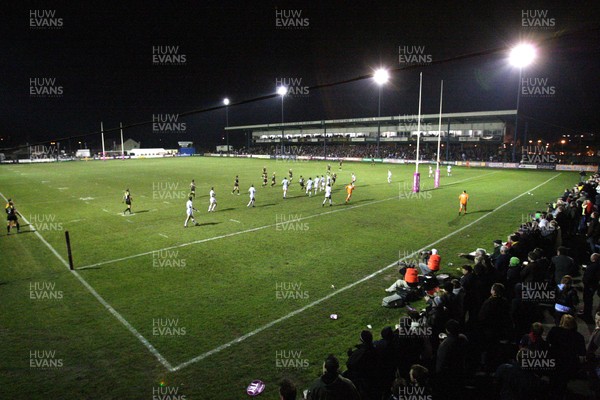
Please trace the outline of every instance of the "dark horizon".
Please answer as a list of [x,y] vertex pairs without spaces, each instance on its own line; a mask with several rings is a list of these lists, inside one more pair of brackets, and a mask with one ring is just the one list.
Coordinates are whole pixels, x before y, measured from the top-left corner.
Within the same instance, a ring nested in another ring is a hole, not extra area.
[[[427,64],[393,73],[390,82],[382,88],[381,116],[417,114],[419,72],[423,72],[422,114],[439,112],[439,81],[444,79],[444,113],[516,109],[519,70],[508,65],[506,51],[490,52],[526,40],[539,44],[536,62],[523,70],[523,78],[552,91],[520,97],[520,122],[527,120],[530,135],[552,141],[562,134],[591,134],[597,132],[593,112],[600,104],[599,49],[598,11],[585,3],[564,5],[558,2],[508,2],[459,6],[435,1],[426,7],[416,2],[395,2],[359,3],[349,9],[340,2],[263,2],[255,4],[236,2],[173,2],[68,4],[63,2],[33,2],[11,7],[3,16],[2,61],[3,112],[0,148],[99,133],[101,120],[106,130],[148,122],[125,130],[124,137],[141,141],[145,147],[175,147],[177,141],[194,141],[197,148],[209,148],[222,143],[225,114],[221,101],[227,96],[232,102],[228,109],[229,126],[281,122],[281,99],[274,94],[277,81],[293,81],[299,92],[284,99],[284,122],[377,116],[378,88],[370,78],[332,86],[324,86],[369,75],[381,65],[392,70],[405,67],[400,60],[413,49],[422,56]],[[151,121],[158,115],[175,117],[186,126],[178,132],[153,132]],[[54,94],[34,96],[31,91],[53,89]],[[238,145],[244,138],[230,137],[231,144]],[[100,142],[97,134],[81,141]],[[107,142],[119,136],[118,131],[107,135]],[[195,109],[199,112],[186,116],[180,115]]]

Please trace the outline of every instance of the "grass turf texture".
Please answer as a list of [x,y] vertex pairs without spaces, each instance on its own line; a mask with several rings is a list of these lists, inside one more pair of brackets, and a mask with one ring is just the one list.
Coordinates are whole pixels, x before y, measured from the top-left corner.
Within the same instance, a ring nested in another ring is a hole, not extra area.
[[[334,161],[331,170],[339,175],[333,190],[334,207],[321,207],[323,191],[310,199],[299,190],[298,178],[326,174],[326,162],[189,158],[1,166],[0,193],[12,198],[24,218],[37,221],[38,231],[66,260],[64,230],[70,231],[75,267],[102,264],[77,271],[97,292],[164,356],[173,367],[229,342],[328,295],[445,236],[451,235],[435,246],[441,253],[444,271],[455,275],[461,262],[456,253],[482,247],[491,250],[493,239],[505,239],[528,213],[539,210],[579,178],[576,173],[453,168],[453,177],[447,177],[442,169],[442,187],[435,189],[424,165],[420,195],[411,194],[413,166],[344,163],[342,172]],[[320,374],[322,361],[329,352],[346,361],[345,350],[358,342],[358,333],[370,323],[377,339],[384,325],[394,326],[404,310],[382,309],[383,289],[398,277],[395,266],[259,333],[175,371],[168,371],[128,329],[109,313],[26,226],[21,235],[0,236],[0,343],[0,390],[3,398],[61,398],[69,394],[81,398],[125,398],[150,399],[161,381],[188,399],[241,399],[249,382],[259,378],[267,383],[265,398],[275,398],[279,379],[290,377],[301,391]],[[182,228],[190,179],[196,179],[196,217],[201,226]],[[30,351],[55,351],[63,366],[53,368],[31,368]],[[31,283],[54,284],[62,299],[30,299]],[[132,190],[134,216],[121,216],[123,189]],[[356,189],[349,205],[344,205],[344,187],[353,171],[357,177]],[[458,217],[458,196],[464,189],[470,193],[469,215]],[[291,167],[295,177],[284,201],[280,182]],[[215,187],[219,204],[215,213],[207,213],[209,187]],[[256,208],[246,208],[250,183],[257,187]],[[261,189],[261,167],[268,168],[269,186]],[[239,175],[241,196],[231,194],[235,175]],[[524,193],[526,194],[468,227],[464,227]],[[177,323],[177,329],[155,326],[156,321]],[[270,188],[271,172],[277,172],[277,187]],[[196,241],[201,242],[158,252],[153,251]],[[387,183],[387,168],[393,171],[392,185]],[[331,313],[339,314],[339,320],[328,319]],[[294,223],[276,223],[300,218]]]

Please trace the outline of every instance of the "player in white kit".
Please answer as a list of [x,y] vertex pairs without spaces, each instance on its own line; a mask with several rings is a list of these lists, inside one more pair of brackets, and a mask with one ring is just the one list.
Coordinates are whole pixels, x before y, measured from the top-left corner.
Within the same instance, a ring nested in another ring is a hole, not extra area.
[[307,193],[310,198],[312,195],[313,181],[311,177],[310,176],[306,184],[306,195]]
[[330,184],[327,184],[326,188],[325,189],[325,197],[322,205],[323,208],[328,199],[329,201],[329,205],[332,206],[331,193],[332,190]]
[[193,206],[192,200],[192,196],[188,196],[190,197],[186,203],[186,211],[187,217],[184,223],[184,227],[188,227],[188,222],[191,218],[191,220],[197,227],[198,223],[195,220],[193,215],[193,211],[197,211]]
[[391,170],[388,170],[387,178],[388,184],[391,183],[392,174]]
[[208,212],[214,212],[217,205],[216,195],[214,189],[214,187],[211,187],[211,189],[209,193],[209,205]]
[[282,182],[283,194],[283,198],[286,199],[287,192],[288,188],[289,182],[287,178],[284,178]]
[[248,202],[247,207],[251,207],[249,206],[255,207],[255,194],[256,190],[252,184],[248,191],[250,199],[249,204]]

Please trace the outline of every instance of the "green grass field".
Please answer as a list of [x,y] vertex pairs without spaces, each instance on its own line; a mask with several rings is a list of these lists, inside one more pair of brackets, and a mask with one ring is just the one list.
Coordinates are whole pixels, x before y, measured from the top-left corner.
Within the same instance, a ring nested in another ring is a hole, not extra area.
[[[321,207],[323,192],[310,199],[300,191],[297,178],[326,174],[326,163],[194,157],[190,158],[14,165],[0,166],[0,194],[12,198],[23,217],[38,229],[22,225],[22,234],[0,235],[0,360],[0,398],[21,399],[77,398],[86,399],[152,399],[169,391],[173,399],[223,399],[246,398],[245,388],[253,379],[261,379],[268,385],[262,397],[275,400],[278,380],[288,376],[303,390],[319,375],[323,358],[332,352],[346,362],[345,350],[357,343],[359,331],[371,324],[376,338],[385,325],[395,325],[403,310],[383,309],[380,304],[386,288],[398,275],[393,262],[431,245],[440,251],[445,271],[456,275],[457,253],[479,247],[491,249],[493,239],[503,239],[520,224],[522,216],[542,207],[579,179],[575,173],[454,168],[452,177],[443,176],[441,188],[435,189],[424,165],[420,195],[411,194],[413,167],[345,163],[341,172],[335,162],[331,167],[339,176],[333,191],[334,206]],[[195,204],[199,226],[183,227],[190,180],[195,179],[198,186]],[[465,188],[470,194],[469,215],[457,217],[458,196]],[[278,187],[261,188],[261,167],[277,173]],[[349,206],[344,204],[344,187],[353,171],[357,177],[357,186]],[[70,232],[76,271],[68,271],[64,231]],[[131,189],[134,215],[123,216],[123,189]],[[280,182],[291,167],[295,178],[284,201]],[[208,192],[213,185],[218,196],[217,212],[208,214]],[[249,184],[257,186],[256,207],[247,209]],[[235,174],[240,176],[241,196],[231,194]],[[387,168],[393,171],[393,183],[387,184]]]

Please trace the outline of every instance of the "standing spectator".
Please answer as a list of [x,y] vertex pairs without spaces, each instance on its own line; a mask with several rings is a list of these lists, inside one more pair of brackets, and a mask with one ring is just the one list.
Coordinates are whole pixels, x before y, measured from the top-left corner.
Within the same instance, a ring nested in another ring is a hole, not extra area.
[[569,381],[576,376],[580,366],[580,357],[586,356],[585,339],[577,330],[577,323],[575,319],[572,315],[564,314],[561,319],[559,326],[551,328],[547,336],[547,341],[550,347],[550,357],[556,361],[556,367],[551,377],[551,391],[559,398],[564,395]]
[[515,257],[510,257],[509,267],[507,271],[506,278],[508,291],[507,292],[509,298],[513,298],[515,295],[515,285],[520,282],[520,265],[521,263],[519,258]]
[[589,246],[590,252],[592,254],[596,252],[596,245],[598,241],[600,235],[600,231],[599,212],[592,212],[590,219],[588,223],[586,235],[586,240]]
[[502,240],[498,239],[493,241],[494,250],[490,256],[492,262],[494,265],[497,259],[500,255],[501,254]]
[[595,328],[588,342],[586,357],[589,365],[592,388],[596,394],[596,398],[600,397],[600,311],[595,316]]
[[584,286],[583,291],[583,299],[584,305],[582,319],[588,323],[593,323],[592,312],[594,294],[597,292],[600,287],[600,253],[593,253],[590,258],[591,264],[588,265],[583,274],[582,282]]
[[563,315],[568,314],[574,316],[576,312],[576,307],[580,301],[576,290],[572,286],[572,277],[566,274],[562,279],[556,290],[554,310],[555,310],[555,322],[558,327]]
[[373,338],[372,333],[368,330],[362,330],[360,336],[360,344],[355,346],[355,350],[349,349],[348,352],[347,370],[343,375],[352,381],[358,390],[363,400],[377,399],[381,395],[380,391],[379,382],[381,377],[380,370],[380,365],[376,350],[373,345]]
[[498,257],[495,258],[494,267],[498,273],[498,275],[501,279],[501,283],[506,283],[506,276],[511,258],[509,253],[509,249],[505,246],[501,246],[500,248]]
[[566,275],[574,276],[577,272],[575,263],[573,259],[565,253],[569,250],[562,246],[557,249],[557,255],[551,258],[551,262],[554,272],[554,278],[556,285],[560,284],[562,278]]
[[306,400],[361,400],[359,393],[353,383],[339,374],[339,362],[334,355],[329,355],[325,361],[323,367],[323,375],[315,381],[313,383],[308,390]]

